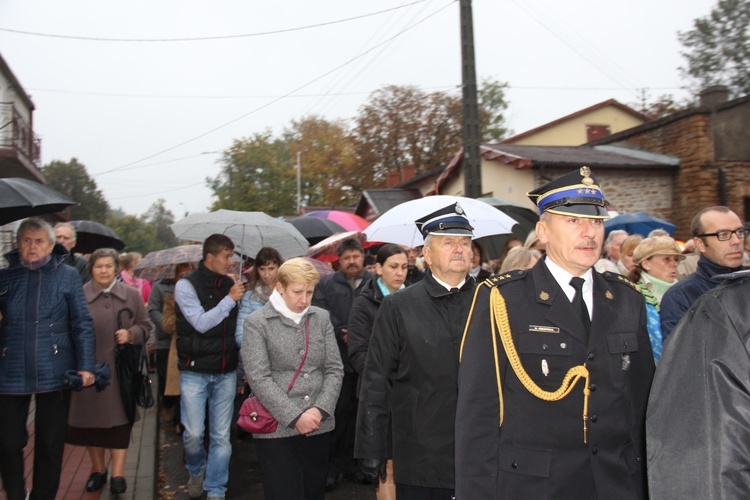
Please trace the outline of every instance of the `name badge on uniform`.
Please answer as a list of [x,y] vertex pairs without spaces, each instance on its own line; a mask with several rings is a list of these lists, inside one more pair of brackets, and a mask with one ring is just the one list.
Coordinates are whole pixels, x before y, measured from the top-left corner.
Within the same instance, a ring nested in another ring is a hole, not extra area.
[[547,326],[533,325],[529,325],[529,332],[536,333],[550,333],[555,334],[560,333],[560,329],[557,327]]

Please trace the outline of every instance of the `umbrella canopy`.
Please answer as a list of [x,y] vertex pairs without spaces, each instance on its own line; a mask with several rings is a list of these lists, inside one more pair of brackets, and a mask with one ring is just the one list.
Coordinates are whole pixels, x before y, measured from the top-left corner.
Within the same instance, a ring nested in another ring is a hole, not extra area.
[[484,202],[474,199],[456,196],[436,195],[405,202],[390,209],[370,225],[364,232],[368,240],[399,244],[411,247],[416,247],[424,244],[424,240],[414,221],[457,202],[461,205],[473,229],[474,238],[509,233],[516,221],[502,212]]
[[333,268],[327,263],[323,261],[312,258],[308,256],[301,257],[306,260],[312,264],[319,274],[321,278],[329,274],[333,274],[335,272]]
[[25,179],[12,177],[14,178],[0,178],[0,225],[2,225],[28,217],[61,211],[68,206],[77,204],[76,202],[56,191],[40,183]]
[[361,231],[368,227],[370,224],[367,220],[357,215],[351,213],[335,210],[323,210],[306,213],[303,217],[311,217],[325,219],[333,222],[342,227],[344,231]]
[[[175,277],[175,269],[178,264],[192,264],[196,265],[203,257],[201,244],[196,244],[192,245],[184,245],[151,252],[144,257],[133,269],[133,274],[137,277],[149,280],[170,279]],[[237,254],[234,254],[233,260],[237,267],[233,272],[238,272],[241,259]]]
[[536,211],[514,202],[492,197],[482,197],[477,199],[494,207],[514,219],[518,224],[512,227],[512,234],[497,235],[479,238],[478,242],[482,247],[484,251],[484,257],[487,259],[494,259],[504,257],[507,242],[510,237],[514,236],[523,242],[531,231],[535,229],[536,224],[539,220],[539,216]]
[[363,249],[369,248],[382,243],[367,240],[361,231],[349,231],[347,232],[339,233],[331,236],[325,239],[311,247],[308,252],[308,256],[320,261],[327,262],[334,262],[338,260],[337,247],[342,240],[353,237],[360,239]]
[[192,241],[203,241],[212,234],[224,234],[232,240],[235,246],[235,250],[247,256],[254,257],[262,247],[274,247],[284,259],[305,255],[310,246],[304,237],[295,227],[288,223],[274,218],[262,212],[242,212],[221,209],[217,211],[205,214],[192,214],[174,223],[170,227],[177,238]]
[[605,221],[604,224],[606,234],[614,230],[626,230],[630,235],[639,234],[647,238],[649,232],[655,229],[665,229],[671,236],[676,229],[676,225],[662,219],[651,216],[642,212],[637,212],[630,214],[622,214]]
[[327,219],[315,217],[300,216],[288,220],[287,222],[294,226],[307,240],[310,245],[314,245],[331,235],[347,231],[343,227],[336,223]]
[[69,221],[76,229],[77,238],[76,245],[73,249],[74,252],[85,254],[91,253],[95,250],[101,248],[112,248],[119,251],[125,247],[125,243],[112,229],[105,225],[97,222],[85,220]]

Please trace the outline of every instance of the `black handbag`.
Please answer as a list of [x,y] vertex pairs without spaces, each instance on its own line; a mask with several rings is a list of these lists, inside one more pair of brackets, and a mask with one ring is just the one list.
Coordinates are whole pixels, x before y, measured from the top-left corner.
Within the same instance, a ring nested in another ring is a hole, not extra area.
[[140,363],[139,370],[134,379],[136,403],[139,406],[143,408],[151,408],[155,403],[153,393],[152,382],[149,375],[149,370],[148,359],[146,355],[145,338],[144,339],[144,345],[141,346],[140,355]]

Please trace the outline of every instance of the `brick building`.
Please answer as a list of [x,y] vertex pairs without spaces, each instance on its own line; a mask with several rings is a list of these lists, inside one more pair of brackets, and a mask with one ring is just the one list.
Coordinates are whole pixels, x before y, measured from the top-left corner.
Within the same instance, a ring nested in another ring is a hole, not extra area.
[[[725,87],[715,86],[702,91],[700,99],[700,105],[588,143],[588,147],[607,145],[673,156],[679,159],[679,169],[675,172],[671,185],[671,206],[649,212],[648,197],[655,187],[646,182],[646,191],[634,195],[642,198],[638,203],[642,210],[671,221],[678,226],[675,237],[683,240],[689,238],[689,224],[699,208],[715,205],[726,205],[746,221],[750,219],[750,123],[750,95],[728,101],[728,91]],[[608,197],[619,179],[602,182]],[[653,178],[655,183],[662,184],[664,179],[648,174],[647,179]]]

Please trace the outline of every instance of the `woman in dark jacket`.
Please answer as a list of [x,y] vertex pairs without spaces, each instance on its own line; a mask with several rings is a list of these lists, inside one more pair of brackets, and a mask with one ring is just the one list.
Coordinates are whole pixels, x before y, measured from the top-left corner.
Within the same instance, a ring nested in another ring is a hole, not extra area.
[[[408,253],[403,247],[393,244],[386,244],[378,251],[375,270],[377,277],[369,281],[364,287],[362,292],[354,301],[349,321],[348,342],[348,350],[351,363],[357,374],[361,375],[364,368],[373,325],[380,305],[384,297],[403,288],[408,269]],[[386,463],[386,478],[377,487],[377,496],[378,500],[395,499],[395,484],[393,480],[393,461],[389,459]]]
[[98,249],[89,258],[89,271],[93,279],[84,286],[83,290],[93,322],[96,341],[96,361],[108,363],[111,368],[111,384],[99,392],[89,390],[73,393],[71,400],[67,443],[87,447],[92,469],[86,487],[87,491],[99,491],[107,481],[107,465],[105,461],[105,449],[110,449],[112,460],[112,477],[109,488],[113,494],[126,492],[125,460],[133,423],[128,421],[120,398],[118,374],[115,369],[114,350],[116,345],[128,343],[144,344],[153,327],[139,290],[117,280],[118,254],[114,249]]

